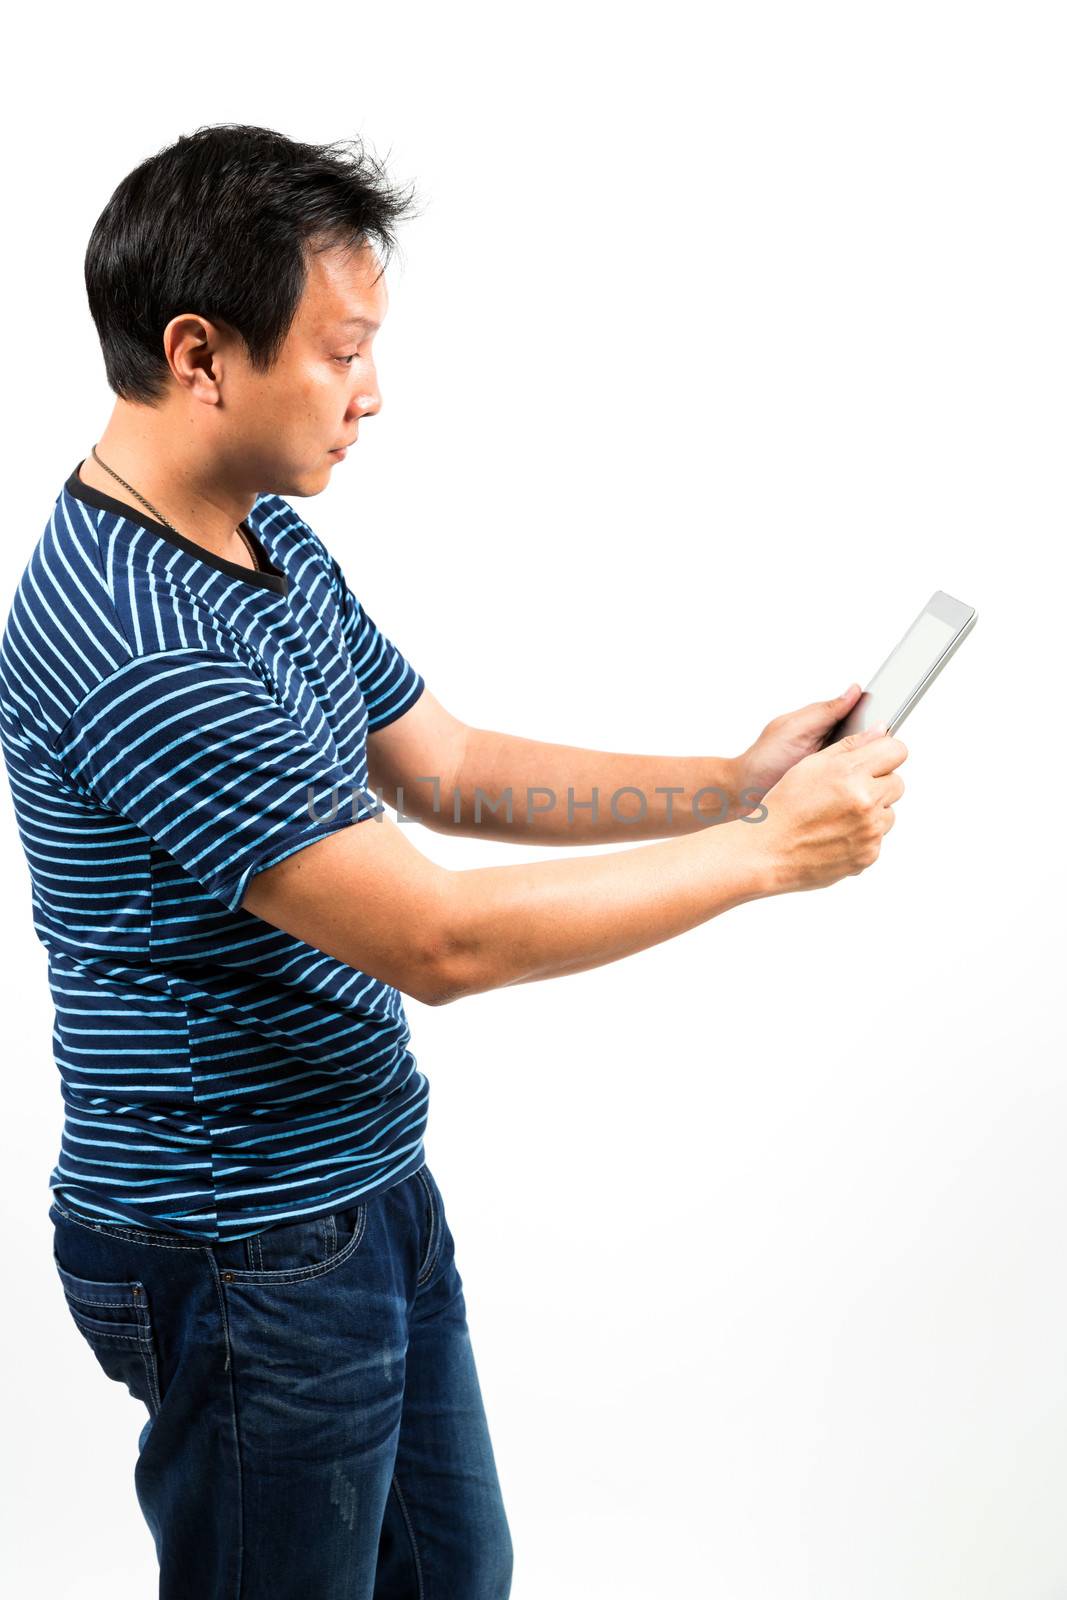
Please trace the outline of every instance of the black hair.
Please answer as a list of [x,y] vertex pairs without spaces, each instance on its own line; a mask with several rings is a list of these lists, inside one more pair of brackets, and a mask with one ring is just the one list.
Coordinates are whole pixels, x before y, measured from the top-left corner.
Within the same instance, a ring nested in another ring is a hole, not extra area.
[[295,315],[308,277],[308,252],[333,246],[376,246],[383,270],[396,246],[395,223],[413,212],[413,191],[391,186],[381,165],[356,138],[318,145],[294,141],[276,131],[252,125],[226,123],[200,127],[143,161],[119,183],[93,228],[85,258],[85,278],[90,310],[100,338],[108,385],[125,400],[153,405],[164,395],[169,370],[161,334],[172,317],[187,311],[222,322],[240,335],[252,366],[264,372],[275,363]]

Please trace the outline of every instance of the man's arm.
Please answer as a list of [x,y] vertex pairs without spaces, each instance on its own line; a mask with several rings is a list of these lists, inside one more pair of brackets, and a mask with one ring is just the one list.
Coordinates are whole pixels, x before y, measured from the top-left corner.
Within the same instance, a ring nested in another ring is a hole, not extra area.
[[904,787],[894,770],[907,754],[899,740],[865,734],[849,738],[798,763],[775,788],[767,820],[759,827],[740,821],[617,853],[449,872],[426,858],[383,810],[311,844],[251,877],[241,908],[344,962],[432,1005],[503,986],[577,972],[627,956],[686,931],[739,904],[771,894],[823,886],[871,865],[894,818],[892,804]]
[[383,811],[315,842],[252,877],[241,908],[346,963],[431,1005],[506,985],[575,972],[621,958],[680,933],[743,902],[773,892],[773,866],[758,846],[759,829],[739,823],[612,854],[449,872],[422,855],[405,831]]
[[367,738],[370,786],[404,818],[417,820],[436,831],[507,842],[561,845],[645,841],[692,833],[752,812],[756,802],[752,791],[741,792],[740,773],[733,758],[679,757],[616,753],[544,742],[470,726],[454,719],[426,688],[410,711]]

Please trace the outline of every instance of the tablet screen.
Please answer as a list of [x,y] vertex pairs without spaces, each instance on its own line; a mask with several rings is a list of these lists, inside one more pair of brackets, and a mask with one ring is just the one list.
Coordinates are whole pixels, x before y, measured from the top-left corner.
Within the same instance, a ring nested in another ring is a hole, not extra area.
[[959,630],[951,624],[926,610],[917,618],[868,686],[868,699],[864,709],[864,726],[880,720],[890,724],[909,699],[919,683],[925,678]]
[[943,591],[936,591],[864,690],[852,709],[825,737],[823,745],[835,742],[845,735],[862,732],[878,721],[884,721],[892,732],[902,722],[973,625],[977,615],[976,611]]

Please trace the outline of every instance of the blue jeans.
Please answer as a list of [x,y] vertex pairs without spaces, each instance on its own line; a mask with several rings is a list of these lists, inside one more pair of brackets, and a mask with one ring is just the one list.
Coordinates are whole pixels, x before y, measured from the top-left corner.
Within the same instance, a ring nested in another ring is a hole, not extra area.
[[505,1600],[511,1587],[512,1547],[467,1326],[462,1286],[440,1190],[426,1165],[384,1194],[327,1217],[276,1226],[249,1239],[212,1244],[128,1226],[91,1223],[52,1203],[55,1260],[68,1307],[102,1369],[147,1408],[134,1475],[137,1497],[155,1542],[160,1568],[159,1600]]

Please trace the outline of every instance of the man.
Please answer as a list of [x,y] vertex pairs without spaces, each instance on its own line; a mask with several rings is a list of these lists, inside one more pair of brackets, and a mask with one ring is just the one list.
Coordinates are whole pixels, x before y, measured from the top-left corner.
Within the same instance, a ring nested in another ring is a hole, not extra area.
[[[380,401],[373,342],[388,309],[383,263],[409,202],[359,150],[299,144],[265,128],[205,127],[144,162],[115,189],[89,240],[85,282],[116,404],[100,440],[67,478],[12,601],[0,653],[0,732],[55,1003],[54,1049],[66,1107],[61,1153],[50,1179],[56,1267],[69,1309],[103,1369],[147,1407],[134,1482],[158,1551],[161,1596],[407,1600],[421,1595],[506,1596],[513,1557],[442,1196],[424,1160],[428,1086],[410,1049],[402,993],[431,1004],[617,961],[755,898],[827,885],[872,864],[893,821],[905,748],[881,730],[819,749],[859,689],[775,719],[741,757],[670,759],[568,748],[470,727],[448,712],[354,594],[340,566],[288,499],[319,495]],[[542,844],[659,840],[628,851],[463,872],[436,867],[374,797],[380,792],[429,827]]]

